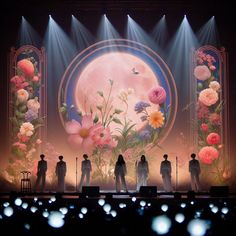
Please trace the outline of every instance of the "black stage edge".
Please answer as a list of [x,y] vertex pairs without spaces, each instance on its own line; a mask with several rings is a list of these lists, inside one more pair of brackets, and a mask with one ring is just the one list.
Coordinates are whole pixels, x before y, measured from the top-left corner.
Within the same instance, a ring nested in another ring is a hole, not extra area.
[[122,192],[109,191],[89,192],[57,192],[53,191],[37,192],[20,192],[15,191],[7,192],[0,192],[0,198],[14,198],[18,197],[31,198],[36,197],[49,198],[53,196],[59,196],[63,198],[119,198],[128,199],[133,197],[140,198],[153,198],[151,199],[160,198],[173,198],[177,199],[184,198],[218,198],[216,197],[223,198],[236,198],[236,192],[229,192],[225,193],[218,190],[214,191],[210,190],[210,191],[201,192],[187,191],[179,191],[167,192],[161,191],[153,192],[147,193],[149,192],[138,192],[134,191]]

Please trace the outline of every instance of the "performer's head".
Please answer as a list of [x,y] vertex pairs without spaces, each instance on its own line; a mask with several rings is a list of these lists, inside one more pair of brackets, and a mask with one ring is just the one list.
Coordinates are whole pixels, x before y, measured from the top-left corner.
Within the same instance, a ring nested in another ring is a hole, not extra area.
[[168,156],[167,154],[164,154],[163,157],[165,160],[169,157]]
[[41,154],[40,157],[42,160],[44,159],[45,155],[43,154]]
[[86,159],[88,158],[88,155],[87,154],[83,154],[83,158]]
[[118,156],[118,160],[116,160],[120,163],[124,163],[124,158],[122,154],[119,154]]
[[61,154],[58,158],[60,159],[58,160],[62,160],[63,158],[63,156]]
[[194,154],[193,152],[191,155],[191,159],[192,157],[194,159],[196,156],[195,152]]
[[141,161],[145,162],[146,160],[146,159],[145,155],[142,155],[141,157]]

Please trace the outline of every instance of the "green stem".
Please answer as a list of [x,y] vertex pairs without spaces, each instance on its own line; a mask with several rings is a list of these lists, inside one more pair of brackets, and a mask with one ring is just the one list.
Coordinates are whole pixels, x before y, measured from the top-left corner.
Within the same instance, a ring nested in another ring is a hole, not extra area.
[[[106,116],[106,112],[110,97],[112,89],[112,84],[111,84],[108,96],[107,101],[106,101],[104,97],[105,104],[104,113],[104,117],[107,116],[108,116],[109,112]],[[104,127],[105,125],[106,119],[104,122]]]
[[[112,117],[110,118],[111,119],[108,118],[111,111],[113,107],[114,106],[110,106],[110,107],[106,115],[104,123],[104,127],[108,126],[112,119]],[[106,123],[110,120],[110,122],[108,124]],[[114,113],[111,115],[112,116],[114,115]]]
[[215,167],[217,171],[217,176],[219,183],[223,183],[224,182],[221,177],[221,173],[216,163],[217,162],[213,162],[213,164]]

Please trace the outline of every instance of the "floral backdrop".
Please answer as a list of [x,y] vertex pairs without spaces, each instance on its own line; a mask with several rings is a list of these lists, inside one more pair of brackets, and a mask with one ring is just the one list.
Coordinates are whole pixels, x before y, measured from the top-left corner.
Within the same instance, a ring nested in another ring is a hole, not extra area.
[[231,174],[229,159],[227,155],[227,144],[224,136],[226,131],[224,125],[224,115],[225,109],[223,89],[224,89],[223,78],[225,71],[223,71],[223,66],[221,57],[216,49],[212,50],[212,48],[202,47],[195,52],[195,59],[196,64],[193,71],[194,76],[197,81],[197,95],[196,114],[198,138],[197,142],[198,152],[198,156],[200,160],[202,168],[202,179],[210,179],[212,184],[227,184],[230,178]]
[[[116,85],[113,80],[108,80],[107,85],[109,88],[107,93],[98,90],[96,94],[90,94],[90,96],[96,96],[97,104],[94,110],[90,109],[86,113],[76,108],[77,118],[72,119],[70,114],[75,108],[74,104],[70,104],[62,103],[60,110],[63,118],[64,126],[68,136],[67,140],[71,148],[85,152],[90,154],[95,168],[93,171],[93,179],[99,181],[109,181],[113,179],[115,163],[118,155],[122,153],[125,158],[129,172],[128,180],[135,181],[135,164],[142,154],[149,155],[153,147],[159,147],[159,141],[163,130],[169,117],[169,106],[166,105],[166,98],[167,94],[164,88],[160,84],[152,88],[148,91],[145,99],[137,102],[132,108],[143,124],[143,128],[139,130],[136,129],[136,123],[127,118],[127,111],[129,107],[129,99],[136,91],[132,88],[122,89],[115,98],[111,96],[111,92],[115,89]],[[122,105],[119,108],[114,105],[116,100],[120,100]],[[117,126],[115,135],[111,127],[114,122]],[[151,161],[150,156],[148,161]]]
[[[45,143],[45,140],[42,140],[40,136],[40,130],[44,125],[46,117],[42,116],[40,110],[42,107],[40,93],[42,84],[41,82],[42,78],[39,55],[34,50],[31,46],[25,46],[24,50],[18,49],[19,53],[14,61],[11,69],[13,72],[14,76],[10,78],[10,121],[10,155],[9,162],[6,168],[2,173],[7,180],[19,187],[19,182],[23,175],[21,175],[21,171],[31,171],[31,178],[35,178],[37,171],[37,164],[42,146],[43,145],[45,154],[48,155],[48,160],[49,164],[55,160],[55,151],[50,143]],[[48,181],[53,177],[48,174]]]

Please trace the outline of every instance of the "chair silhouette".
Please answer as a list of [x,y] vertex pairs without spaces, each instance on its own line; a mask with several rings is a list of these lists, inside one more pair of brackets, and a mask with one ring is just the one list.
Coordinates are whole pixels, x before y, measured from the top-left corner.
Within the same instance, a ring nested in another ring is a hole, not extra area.
[[21,192],[25,193],[30,192],[31,192],[31,181],[29,177],[31,174],[31,172],[29,171],[22,171],[21,174],[22,174],[21,185]]

